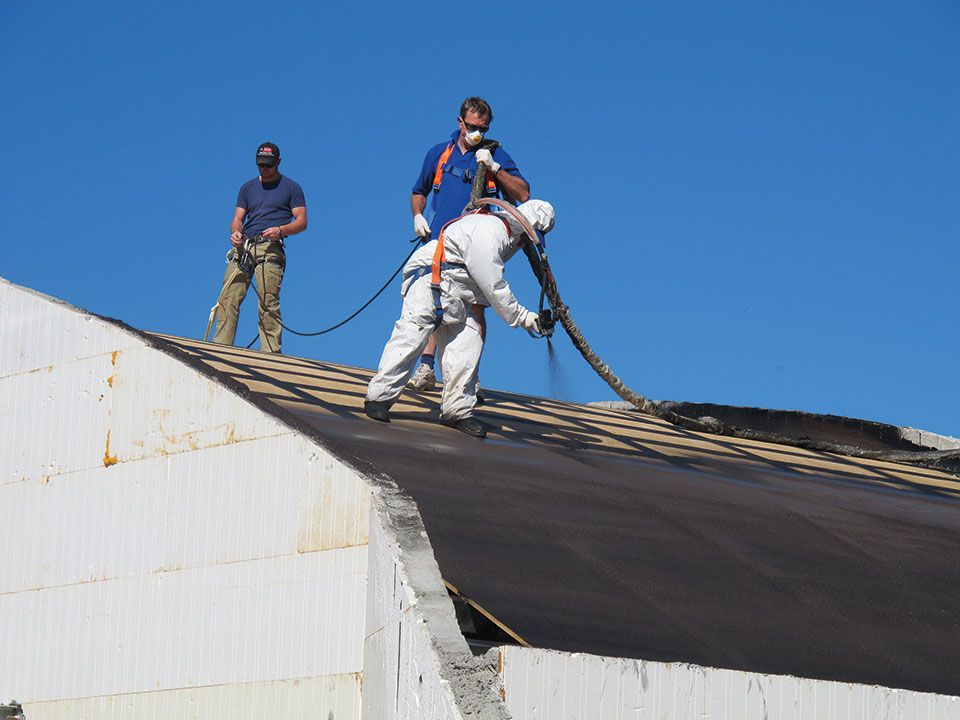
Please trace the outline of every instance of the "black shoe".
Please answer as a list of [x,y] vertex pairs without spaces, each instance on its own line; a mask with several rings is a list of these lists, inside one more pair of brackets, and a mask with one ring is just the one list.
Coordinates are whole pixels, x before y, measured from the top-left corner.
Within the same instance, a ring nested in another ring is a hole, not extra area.
[[473,417],[469,417],[458,420],[449,421],[441,421],[443,424],[453,428],[473,437],[484,438],[487,436],[487,426]]
[[366,415],[372,419],[383,422],[390,422],[389,417],[389,404],[385,402],[375,401],[364,401],[364,411]]
[[479,386],[475,394],[476,399],[475,406],[477,407],[481,406],[485,403],[486,399],[482,390]]

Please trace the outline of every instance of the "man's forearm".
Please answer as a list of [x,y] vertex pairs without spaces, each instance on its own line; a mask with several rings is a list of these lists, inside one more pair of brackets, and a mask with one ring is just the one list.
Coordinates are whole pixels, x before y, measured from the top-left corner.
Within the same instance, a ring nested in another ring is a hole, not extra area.
[[426,205],[426,196],[415,193],[411,197],[411,205],[412,215],[415,216],[422,213]]
[[526,202],[529,198],[529,186],[522,178],[512,175],[504,169],[495,175],[494,179],[501,188],[508,199],[519,203]]
[[307,220],[305,216],[300,218],[296,218],[289,223],[278,226],[280,231],[283,236],[288,236],[297,234],[304,231],[307,226]]

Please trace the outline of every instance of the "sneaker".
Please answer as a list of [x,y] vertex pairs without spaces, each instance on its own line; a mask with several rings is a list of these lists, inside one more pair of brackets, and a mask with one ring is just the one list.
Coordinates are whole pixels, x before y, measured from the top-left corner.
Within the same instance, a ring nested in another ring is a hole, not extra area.
[[364,403],[364,413],[372,419],[383,422],[389,422],[389,404],[385,402],[373,401],[366,400]]
[[441,420],[441,423],[473,437],[484,438],[487,436],[487,425],[472,417],[468,417],[457,420],[449,421]]
[[421,391],[431,390],[435,388],[436,382],[436,376],[434,370],[427,365],[421,364],[417,369],[415,373],[407,384],[407,388],[414,390]]

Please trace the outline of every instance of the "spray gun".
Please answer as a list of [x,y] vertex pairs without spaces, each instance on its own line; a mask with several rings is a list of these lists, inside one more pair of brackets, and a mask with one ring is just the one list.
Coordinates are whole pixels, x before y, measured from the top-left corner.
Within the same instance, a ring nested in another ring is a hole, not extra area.
[[540,309],[539,313],[539,324],[542,336],[548,338],[550,338],[553,334],[556,323],[556,320],[551,309],[548,307]]

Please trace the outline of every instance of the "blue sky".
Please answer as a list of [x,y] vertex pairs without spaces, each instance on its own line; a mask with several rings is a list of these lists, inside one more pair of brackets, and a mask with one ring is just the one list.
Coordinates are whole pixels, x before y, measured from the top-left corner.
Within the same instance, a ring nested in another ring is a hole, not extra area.
[[[254,149],[267,138],[282,147],[283,171],[303,185],[307,198],[310,229],[290,241],[282,298],[285,324],[304,331],[328,327],[361,305],[404,258],[412,234],[408,193],[427,148],[449,136],[462,97],[479,93],[492,103],[496,117],[490,134],[511,151],[538,196],[557,207],[550,256],[562,294],[593,348],[637,391],[650,397],[837,413],[960,435],[960,348],[957,341],[957,269],[960,265],[960,6],[955,2],[705,2],[416,4],[226,3],[35,3],[7,0],[0,7],[0,85],[3,101],[5,244],[0,277],[149,330],[200,338],[218,290],[237,187],[255,174]],[[316,340],[284,335],[285,353],[374,368],[400,306],[396,285],[348,327]],[[539,395],[552,394],[546,347],[492,317],[481,377],[485,386]],[[616,399],[561,335],[557,340],[566,400]],[[508,266],[508,277],[523,303],[536,304],[536,289],[524,259]],[[255,336],[255,300],[252,291],[241,313],[240,341]]]

